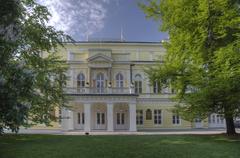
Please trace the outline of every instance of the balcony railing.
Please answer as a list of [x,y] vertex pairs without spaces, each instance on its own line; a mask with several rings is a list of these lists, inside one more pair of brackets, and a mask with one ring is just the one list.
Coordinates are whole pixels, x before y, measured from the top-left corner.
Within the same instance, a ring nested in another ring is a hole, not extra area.
[[135,94],[133,88],[126,87],[120,88],[112,87],[114,88],[101,88],[85,87],[81,88],[71,87],[66,87],[65,90],[66,93],[69,94]]

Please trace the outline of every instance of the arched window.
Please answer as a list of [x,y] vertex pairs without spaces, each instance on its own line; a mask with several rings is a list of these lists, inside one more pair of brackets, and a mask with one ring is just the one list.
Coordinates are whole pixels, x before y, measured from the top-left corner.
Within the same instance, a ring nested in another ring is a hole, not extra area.
[[85,87],[85,77],[83,73],[80,73],[77,77],[77,87],[82,88],[80,87]]
[[152,113],[151,109],[147,109],[146,112],[146,120],[152,120]]
[[154,81],[153,84],[153,93],[158,94],[156,93],[161,93],[161,91],[160,82],[158,81]]
[[98,73],[96,77],[97,91],[98,93],[102,93],[104,90],[104,74],[102,73]]
[[119,72],[116,76],[116,87],[121,88],[123,87],[124,82],[124,78],[122,74],[120,73]]
[[97,80],[104,79],[104,74],[102,73],[98,73],[96,77]]
[[142,78],[140,74],[136,74],[135,77],[134,85],[135,89],[135,93],[142,93]]

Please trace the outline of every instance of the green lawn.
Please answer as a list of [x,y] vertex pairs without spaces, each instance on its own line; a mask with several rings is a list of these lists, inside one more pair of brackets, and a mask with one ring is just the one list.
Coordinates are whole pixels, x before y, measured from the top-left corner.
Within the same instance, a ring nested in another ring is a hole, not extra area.
[[109,158],[174,158],[240,158],[240,137],[231,138],[231,139],[221,135],[209,136],[156,136],[158,135],[152,136],[72,136],[50,135],[7,135],[3,136],[0,136],[0,158],[102,158],[100,157]]

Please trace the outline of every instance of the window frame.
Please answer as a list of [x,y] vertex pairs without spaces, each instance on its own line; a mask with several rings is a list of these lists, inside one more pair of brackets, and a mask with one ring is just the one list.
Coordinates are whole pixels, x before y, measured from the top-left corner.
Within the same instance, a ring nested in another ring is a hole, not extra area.
[[124,86],[124,76],[120,73],[117,74],[115,80],[116,78],[116,87],[119,88],[123,88]]
[[84,88],[85,86],[85,75],[83,73],[79,73],[77,77],[77,87],[80,88]]
[[160,94],[161,93],[160,82],[158,81],[154,81],[153,86],[153,93],[156,94]]
[[181,119],[180,115],[176,112],[173,112],[172,115],[172,124],[175,125],[181,125]]
[[97,113],[96,117],[96,121],[97,125],[105,125],[106,123],[106,117],[105,112],[97,112],[96,115]]
[[77,112],[77,124],[80,125],[84,125],[85,123],[85,117],[84,112]]
[[140,94],[142,93],[142,76],[140,74],[136,74],[135,76],[134,85],[134,89],[135,93]]
[[126,117],[124,112],[117,112],[117,114],[116,118],[117,116],[116,120],[116,124],[119,125],[124,125],[126,121]]
[[136,124],[139,125],[143,125],[144,121],[144,117],[143,110],[141,109],[137,110],[136,111]]
[[154,118],[153,122],[154,120],[154,125],[162,125],[163,121],[163,115],[162,117],[163,113],[162,115],[162,109],[154,109]]
[[97,93],[103,93],[106,85],[105,82],[105,78],[104,73],[100,72],[96,75],[96,84],[95,82],[96,86]]

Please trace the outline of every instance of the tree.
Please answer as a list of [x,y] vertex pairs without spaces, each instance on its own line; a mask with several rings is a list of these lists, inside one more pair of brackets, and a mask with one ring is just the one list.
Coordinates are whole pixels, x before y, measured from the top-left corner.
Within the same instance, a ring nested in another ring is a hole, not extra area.
[[[60,31],[55,30],[52,26],[46,26],[50,15],[46,7],[40,5],[33,0],[0,0],[0,135],[5,128],[17,132],[20,126],[27,126],[38,123],[42,123],[49,125],[52,120],[56,119],[52,113],[53,110],[57,107],[65,106],[66,99],[64,95],[63,88],[66,83],[66,77],[65,72],[67,68],[66,64],[56,55],[55,51],[58,45],[61,44],[61,39],[65,38],[70,40],[71,38]],[[43,52],[47,55],[42,56]]]
[[[161,30],[169,33],[170,41],[163,43],[167,51],[165,58],[164,64],[148,69],[147,72],[149,74],[151,81],[158,80],[163,84],[171,85],[176,90],[176,101],[178,101],[177,109],[190,121],[195,117],[206,118],[209,114],[214,113],[224,114],[226,120],[227,132],[228,135],[235,135],[235,131],[233,118],[239,115],[240,111],[240,46],[240,11],[238,0],[175,0],[152,0],[145,4],[140,5],[149,18],[162,21]],[[189,115],[190,113],[195,115]]]

